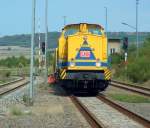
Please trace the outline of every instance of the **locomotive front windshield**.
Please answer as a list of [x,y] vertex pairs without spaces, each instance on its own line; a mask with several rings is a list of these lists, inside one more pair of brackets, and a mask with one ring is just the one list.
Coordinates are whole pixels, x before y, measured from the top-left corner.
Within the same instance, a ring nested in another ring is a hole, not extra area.
[[83,27],[82,27],[78,25],[73,25],[75,26],[70,26],[65,28],[64,36],[66,37],[72,35],[73,35],[79,32],[87,33],[95,35],[99,35],[99,36],[103,34],[102,29],[99,27],[95,25],[87,25],[84,29],[83,31]]
[[71,27],[67,29],[66,28],[65,35],[64,33],[65,37],[66,37],[70,35],[74,35],[75,33],[79,32],[79,28],[75,28]]
[[89,28],[88,31],[89,33],[97,35],[102,35],[102,33],[100,29],[101,28],[96,28],[92,27],[94,28]]

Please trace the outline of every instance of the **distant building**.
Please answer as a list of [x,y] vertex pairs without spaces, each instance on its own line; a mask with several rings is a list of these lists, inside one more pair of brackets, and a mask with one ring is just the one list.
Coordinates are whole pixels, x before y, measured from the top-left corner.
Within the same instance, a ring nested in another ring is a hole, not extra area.
[[120,53],[121,51],[121,39],[117,38],[109,38],[108,41],[108,51],[109,55],[112,54],[116,53]]

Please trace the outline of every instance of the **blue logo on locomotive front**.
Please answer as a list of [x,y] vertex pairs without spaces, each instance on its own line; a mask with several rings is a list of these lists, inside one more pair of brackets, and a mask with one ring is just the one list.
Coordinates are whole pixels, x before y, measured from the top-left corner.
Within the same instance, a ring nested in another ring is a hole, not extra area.
[[92,50],[88,45],[87,41],[84,41],[83,44],[80,49],[78,53],[77,52],[76,60],[95,60],[96,59],[92,51]]

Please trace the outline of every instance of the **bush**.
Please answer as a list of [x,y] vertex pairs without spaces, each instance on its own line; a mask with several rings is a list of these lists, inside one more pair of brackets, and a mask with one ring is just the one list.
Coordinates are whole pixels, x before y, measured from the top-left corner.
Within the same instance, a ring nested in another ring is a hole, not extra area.
[[47,60],[47,66],[48,66],[52,65],[54,60],[54,56],[51,54],[53,53],[47,52],[47,58],[48,62]]
[[14,67],[12,68],[17,67],[21,64],[24,66],[28,66],[30,62],[31,61],[23,56],[20,56],[19,58],[12,56],[13,57],[8,57],[5,59],[1,59],[0,62],[0,66],[11,68]]
[[[118,65],[114,66],[116,71],[115,76],[116,77],[124,78],[133,82],[138,83],[142,83],[148,81],[150,78],[150,58],[149,60],[150,54],[150,39],[147,39],[141,46],[139,49],[139,54],[137,59],[136,54],[136,50],[134,45],[130,47],[128,53],[129,53],[128,56],[128,64],[126,67],[124,64],[120,64],[118,67]],[[120,58],[117,56],[113,56],[113,59],[115,60],[111,61],[115,64],[120,63],[118,58]]]
[[9,77],[11,73],[10,71],[7,71],[5,75],[7,77]]
[[3,80],[4,79],[7,77],[7,78],[10,77],[11,73],[10,71],[5,70],[1,70],[0,72],[0,76]]
[[141,83],[146,81],[149,80],[150,76],[150,69],[149,71],[150,67],[150,61],[145,57],[140,57],[140,59],[135,60],[133,63],[129,64],[127,70],[127,74],[129,78],[132,82],[139,82]]
[[117,54],[113,54],[110,56],[111,60],[111,64],[120,64],[123,59],[123,56],[119,54],[115,53]]

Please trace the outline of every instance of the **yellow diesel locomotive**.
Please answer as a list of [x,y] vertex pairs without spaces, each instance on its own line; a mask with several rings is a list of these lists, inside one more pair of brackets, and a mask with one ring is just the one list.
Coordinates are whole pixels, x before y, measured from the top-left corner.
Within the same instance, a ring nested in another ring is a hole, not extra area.
[[107,50],[108,46],[107,42],[107,38],[104,31],[103,27],[101,25],[95,24],[81,23],[79,24],[70,24],[65,26],[62,30],[61,36],[60,37],[58,41],[58,46],[55,51],[55,58],[54,69],[56,80],[64,85],[65,87],[74,89],[90,91],[91,92],[103,91],[108,85],[110,80],[111,74],[108,63],[108,54]]

